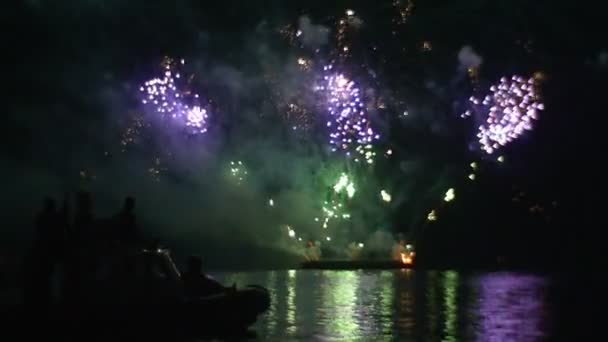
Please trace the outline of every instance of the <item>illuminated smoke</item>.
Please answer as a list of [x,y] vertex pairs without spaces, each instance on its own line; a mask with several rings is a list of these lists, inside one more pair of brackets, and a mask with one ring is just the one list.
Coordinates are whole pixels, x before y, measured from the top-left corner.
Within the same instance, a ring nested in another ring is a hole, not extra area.
[[286,110],[285,117],[289,124],[291,124],[292,130],[298,130],[307,131],[313,127],[314,123],[314,119],[311,112],[303,105],[298,104],[294,103],[290,103],[286,105]]
[[328,42],[329,30],[328,28],[322,25],[313,24],[310,18],[306,16],[301,16],[299,19],[298,31],[297,31],[295,36],[299,38],[303,46],[314,49],[324,45]]
[[469,77],[472,82],[477,86],[479,79],[479,69],[484,59],[476,53],[471,46],[466,46],[462,47],[458,54],[458,58],[461,69],[466,70]]
[[472,47],[467,45],[461,48],[458,54],[458,59],[460,64],[463,69],[478,69],[481,65],[483,61],[482,57],[475,52]]

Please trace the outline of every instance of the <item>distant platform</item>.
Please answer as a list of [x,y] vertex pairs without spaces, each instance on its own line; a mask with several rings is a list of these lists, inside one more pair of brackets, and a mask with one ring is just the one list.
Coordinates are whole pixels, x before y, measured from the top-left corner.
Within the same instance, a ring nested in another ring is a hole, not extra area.
[[306,269],[317,269],[340,270],[374,269],[409,269],[414,268],[414,264],[404,264],[403,262],[392,260],[323,260],[319,261],[308,261],[301,264],[301,268]]

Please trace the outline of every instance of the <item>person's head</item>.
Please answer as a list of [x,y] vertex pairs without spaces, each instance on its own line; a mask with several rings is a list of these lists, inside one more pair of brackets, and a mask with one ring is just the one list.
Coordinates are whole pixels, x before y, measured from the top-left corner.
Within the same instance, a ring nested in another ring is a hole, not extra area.
[[51,212],[55,210],[56,208],[56,204],[54,199],[50,197],[45,197],[44,200],[44,211],[47,212]]
[[198,256],[191,256],[188,258],[187,267],[187,272],[200,272],[202,268],[202,259]]
[[124,202],[123,209],[126,212],[131,212],[134,210],[135,206],[135,198],[131,196],[127,196],[129,197],[126,197]]

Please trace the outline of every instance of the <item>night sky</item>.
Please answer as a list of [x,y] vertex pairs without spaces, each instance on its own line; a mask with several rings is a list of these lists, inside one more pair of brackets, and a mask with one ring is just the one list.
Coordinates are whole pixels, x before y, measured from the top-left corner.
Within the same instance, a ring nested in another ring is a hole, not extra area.
[[[197,252],[218,266],[277,264],[301,259],[284,226],[292,227],[303,239],[321,239],[333,233],[335,249],[344,249],[348,243],[362,241],[372,246],[386,234],[416,240],[420,258],[439,265],[449,262],[483,263],[505,254],[523,263],[540,261],[576,262],[587,259],[601,248],[597,238],[602,219],[605,155],[603,137],[608,50],[597,10],[565,1],[414,1],[406,17],[398,14],[409,1],[308,1],[291,4],[281,1],[224,1],[211,6],[199,1],[162,2],[109,0],[54,3],[30,0],[2,11],[9,26],[4,41],[6,101],[1,150],[1,169],[5,192],[0,248],[10,251],[23,249],[31,235],[33,218],[45,194],[60,198],[65,191],[92,190],[98,216],[107,216],[118,210],[125,195],[137,196],[138,215],[147,235],[159,237],[178,252]],[[472,93],[483,94],[503,76],[537,74],[542,73],[541,93],[545,108],[530,131],[492,156],[478,148],[475,121],[460,118]],[[374,148],[377,162],[371,167],[356,165],[329,151],[324,124],[327,114],[311,89],[324,65],[332,63],[348,74],[360,87],[374,128],[382,135]],[[138,87],[157,73],[164,56],[186,60],[187,73],[194,76],[192,86],[201,94],[209,111],[209,130],[196,136],[166,128],[141,103]],[[337,172],[345,171],[357,180],[357,196],[348,205],[353,218],[324,232],[314,220]],[[350,55],[341,57],[336,27],[348,8],[355,11],[345,35]],[[477,79],[472,79],[457,54],[468,46],[479,66]],[[229,162],[242,160],[249,174],[241,185],[232,183]],[[126,131],[139,119],[143,127],[132,143],[123,144]],[[313,61],[312,72],[298,69],[298,58]],[[448,203],[442,200],[448,187],[456,190],[456,200]],[[289,112],[289,102],[306,109],[304,117]],[[380,188],[392,194],[390,205],[378,199]],[[468,180],[471,161],[478,164],[475,181]],[[438,220],[427,222],[429,210],[437,209]],[[269,209],[270,197],[278,204]],[[292,36],[301,28],[302,37]]]

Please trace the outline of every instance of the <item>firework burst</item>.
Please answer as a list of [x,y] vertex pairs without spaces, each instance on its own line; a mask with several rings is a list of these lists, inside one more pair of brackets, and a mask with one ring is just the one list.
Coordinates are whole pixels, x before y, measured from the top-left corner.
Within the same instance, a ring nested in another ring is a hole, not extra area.
[[[533,121],[538,119],[538,112],[544,109],[544,105],[540,102],[540,98],[537,80],[533,77],[528,79],[520,76],[513,76],[509,79],[503,76],[498,84],[490,87],[491,94],[481,100],[475,97],[469,98],[476,112],[481,112],[486,122],[479,126],[478,138],[482,149],[489,154],[515,140],[533,127]],[[464,118],[472,115],[472,111],[468,110],[460,116]]]
[[142,104],[160,115],[164,118],[168,118],[185,127],[191,134],[205,133],[207,130],[207,121],[208,117],[207,110],[201,107],[199,103],[199,95],[189,89],[193,77],[185,77],[178,69],[186,63],[183,59],[178,63],[169,58],[164,58],[162,65],[163,73],[161,77],[154,78],[147,81],[140,87],[141,99]]
[[356,192],[356,188],[353,180],[345,173],[341,173],[334,185],[332,186],[329,200],[324,201],[322,208],[322,217],[320,221],[319,217],[314,220],[318,222],[321,221],[323,228],[327,229],[331,220],[337,220],[341,219],[345,220],[350,219],[351,215],[348,213],[345,201],[353,198]]
[[372,164],[375,153],[372,148],[372,144],[375,140],[379,139],[379,135],[375,133],[368,118],[365,106],[360,97],[360,91],[354,82],[342,74],[331,72],[332,66],[328,66],[323,69],[330,73],[324,77],[325,83],[324,87],[321,87],[326,93],[328,100],[328,110],[330,117],[326,124],[330,131],[330,140],[329,142],[332,147],[332,151],[342,151],[348,156],[357,155],[354,161],[358,162],[361,156],[367,163]]

